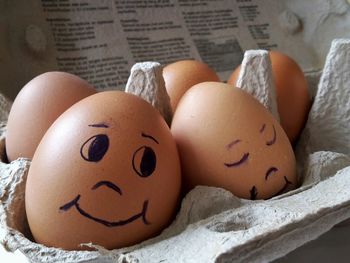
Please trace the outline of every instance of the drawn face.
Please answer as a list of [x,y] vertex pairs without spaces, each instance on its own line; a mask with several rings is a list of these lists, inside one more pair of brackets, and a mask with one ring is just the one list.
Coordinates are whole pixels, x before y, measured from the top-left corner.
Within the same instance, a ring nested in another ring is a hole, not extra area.
[[106,92],[80,102],[63,115],[59,119],[44,138],[39,151],[33,160],[27,184],[26,198],[28,221],[36,241],[45,244],[68,249],[81,249],[78,245],[83,242],[92,242],[107,248],[115,248],[134,244],[156,234],[170,222],[177,206],[181,184],[179,160],[175,143],[165,122],[155,109],[146,102],[134,96],[120,92]]
[[[247,174],[255,171],[250,171],[254,166],[250,165],[250,159],[254,159],[254,155],[260,155],[264,153],[260,151],[256,153],[255,149],[260,149],[266,146],[266,153],[268,156],[268,148],[274,147],[278,140],[277,135],[276,129],[274,125],[275,124],[267,125],[264,122],[261,127],[257,133],[257,137],[260,137],[261,141],[261,145],[248,144],[250,145],[246,152],[243,152],[241,157],[234,161],[230,162],[224,162],[224,166],[228,168],[233,170],[241,168],[240,173]],[[272,194],[270,194],[270,198],[281,194],[294,187],[294,181],[291,177],[290,181],[287,176],[280,173],[279,168],[272,164],[267,167],[265,172],[261,174],[265,180],[265,184],[259,185],[259,188],[266,188],[265,185],[267,185],[271,179],[271,178],[278,177],[281,179],[281,186],[279,190]],[[250,199],[253,200],[260,199],[259,190],[257,186],[259,181],[262,181],[257,179],[257,183],[252,185],[249,191]],[[226,145],[226,148],[229,153],[237,148],[242,141],[241,139],[234,139],[233,141]],[[266,135],[270,136],[266,140]],[[271,131],[267,131],[268,128]],[[259,159],[259,156],[255,157]]]
[[[114,227],[123,226],[139,219],[146,225],[150,224],[146,218],[147,209],[149,200],[144,200],[142,207],[139,213],[132,215],[126,219],[115,221],[110,221],[100,218],[94,216],[80,207],[79,201],[81,197],[81,194],[77,194],[77,196],[71,201],[63,205],[59,209],[62,211],[67,211],[73,207],[83,216],[90,220],[92,220],[107,227]],[[135,151],[132,157],[132,168],[137,175],[143,178],[151,176],[156,169],[157,159],[155,152],[150,146],[143,145]],[[80,156],[84,161],[97,163],[102,160],[107,153],[109,146],[109,139],[108,135],[103,133],[104,134],[98,134],[91,137],[83,144],[80,150]],[[105,180],[101,180],[92,186],[90,190],[95,190],[101,187],[106,187],[110,189],[121,196],[124,196],[121,188],[111,181]],[[142,132],[141,136],[152,141],[157,144],[160,144],[155,138]],[[93,124],[89,127],[108,128],[110,127],[105,124]]]
[[273,197],[296,186],[295,159],[293,151],[289,141],[281,126],[261,104],[246,92],[222,83],[207,82],[197,85],[187,92],[180,102],[173,118],[171,130],[179,148],[185,186],[190,190],[197,185],[205,185],[225,188],[237,196],[246,199],[264,199]]

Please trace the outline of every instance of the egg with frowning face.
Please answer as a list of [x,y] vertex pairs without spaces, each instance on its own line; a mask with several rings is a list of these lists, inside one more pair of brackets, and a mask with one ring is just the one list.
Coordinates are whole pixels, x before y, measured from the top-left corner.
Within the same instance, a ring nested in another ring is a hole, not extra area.
[[212,82],[205,82],[193,86],[181,99],[173,118],[171,130],[179,149],[184,185],[188,190],[198,185],[203,185],[221,187],[230,191],[238,197],[249,199],[266,199],[280,194],[296,187],[297,183],[294,153],[287,136],[280,125],[266,109],[253,97],[244,91],[227,84]]
[[134,95],[118,91],[98,93],[83,100],[74,105],[58,118],[46,133],[35,152],[29,172],[26,186],[25,199],[28,222],[34,238],[37,242],[49,246],[59,247],[70,250],[82,249],[78,244],[91,242],[109,249],[131,245],[158,234],[171,220],[176,210],[181,184],[179,159],[177,149],[168,126],[157,110],[148,103]]

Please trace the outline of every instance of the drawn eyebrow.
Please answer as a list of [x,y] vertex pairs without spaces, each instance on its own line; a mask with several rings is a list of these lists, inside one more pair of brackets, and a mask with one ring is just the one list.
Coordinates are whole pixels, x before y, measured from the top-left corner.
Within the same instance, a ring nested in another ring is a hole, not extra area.
[[230,149],[236,144],[242,141],[239,139],[237,139],[233,141],[227,145],[226,146],[227,149],[229,150]]
[[261,133],[265,130],[266,124],[263,124],[259,131]]
[[152,136],[147,134],[146,134],[143,132],[142,131],[141,136],[152,140],[158,144],[160,143]]
[[266,142],[266,145],[269,146],[273,145],[276,141],[276,131],[274,125],[272,125],[273,129],[273,138],[269,141]]
[[92,124],[88,125],[89,127],[104,128],[109,128],[109,125],[108,125],[104,123],[98,123],[96,124]]

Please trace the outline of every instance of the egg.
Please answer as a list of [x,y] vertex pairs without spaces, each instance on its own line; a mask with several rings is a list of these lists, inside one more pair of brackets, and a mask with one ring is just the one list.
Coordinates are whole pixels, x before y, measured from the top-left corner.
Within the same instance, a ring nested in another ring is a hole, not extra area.
[[[269,51],[272,67],[272,73],[274,80],[276,89],[277,105],[280,118],[280,122],[282,127],[285,131],[292,144],[295,144],[305,124],[311,105],[311,99],[309,94],[307,81],[302,70],[294,60],[288,56],[280,52],[274,51]],[[240,71],[240,66],[234,70],[227,82],[227,83],[235,85]]]
[[7,125],[6,142],[6,151],[9,162],[21,157],[32,158],[35,150],[44,134],[51,125],[65,110],[78,101],[86,97],[96,93],[95,89],[84,80],[74,75],[63,72],[47,72],[36,77],[26,84],[21,90],[15,99],[10,112]]
[[214,70],[210,68],[207,64],[194,60],[182,60],[170,64],[164,67],[163,72],[163,76],[167,92],[170,98],[170,101],[173,112],[174,112],[176,108],[179,101],[184,93],[191,87],[196,84],[207,81],[221,81],[217,75]]
[[105,91],[88,97],[73,105],[57,119],[44,136],[35,153],[29,170],[25,193],[25,206],[30,229],[36,242],[49,246],[58,247],[70,250],[85,249],[79,245],[90,242],[111,249],[132,245],[158,234],[165,227],[170,223],[176,211],[179,199],[181,180],[180,163],[177,148],[168,126],[157,110],[144,100],[134,95],[119,91]]
[[235,196],[247,199],[267,199],[297,187],[296,166],[294,153],[288,138],[278,122],[266,108],[253,97],[244,91],[225,83],[205,82],[193,86],[182,98],[175,112],[171,127],[172,133],[179,149],[184,185],[187,191],[198,185],[220,187],[232,192]]

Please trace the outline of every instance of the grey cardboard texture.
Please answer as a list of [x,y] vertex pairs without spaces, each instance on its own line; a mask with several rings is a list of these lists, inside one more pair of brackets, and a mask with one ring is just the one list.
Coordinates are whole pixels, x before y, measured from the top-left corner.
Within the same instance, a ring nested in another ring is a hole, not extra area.
[[[302,183],[300,187],[292,191],[268,200],[252,201],[237,198],[227,191],[218,188],[199,186],[190,192],[182,201],[181,208],[172,224],[158,236],[131,247],[109,250],[91,244],[97,251],[66,251],[56,248],[46,247],[31,240],[25,215],[24,202],[24,194],[27,172],[30,166],[30,161],[26,159],[19,159],[9,164],[0,162],[0,242],[9,252],[18,249],[32,262],[268,262],[283,256],[300,246],[326,232],[335,225],[350,217],[350,54],[350,40],[338,39],[333,41],[318,86],[308,120],[296,149],[299,176]],[[249,92],[249,86],[254,85],[260,90],[254,94],[259,100],[277,116],[274,90],[271,84],[271,65],[265,51],[249,51],[246,55],[242,67],[250,71],[242,72],[237,83],[239,87]],[[6,120],[0,126],[0,151],[4,158],[4,142],[6,135]],[[1,98],[1,119],[6,119],[8,112],[2,110],[4,103]]]

